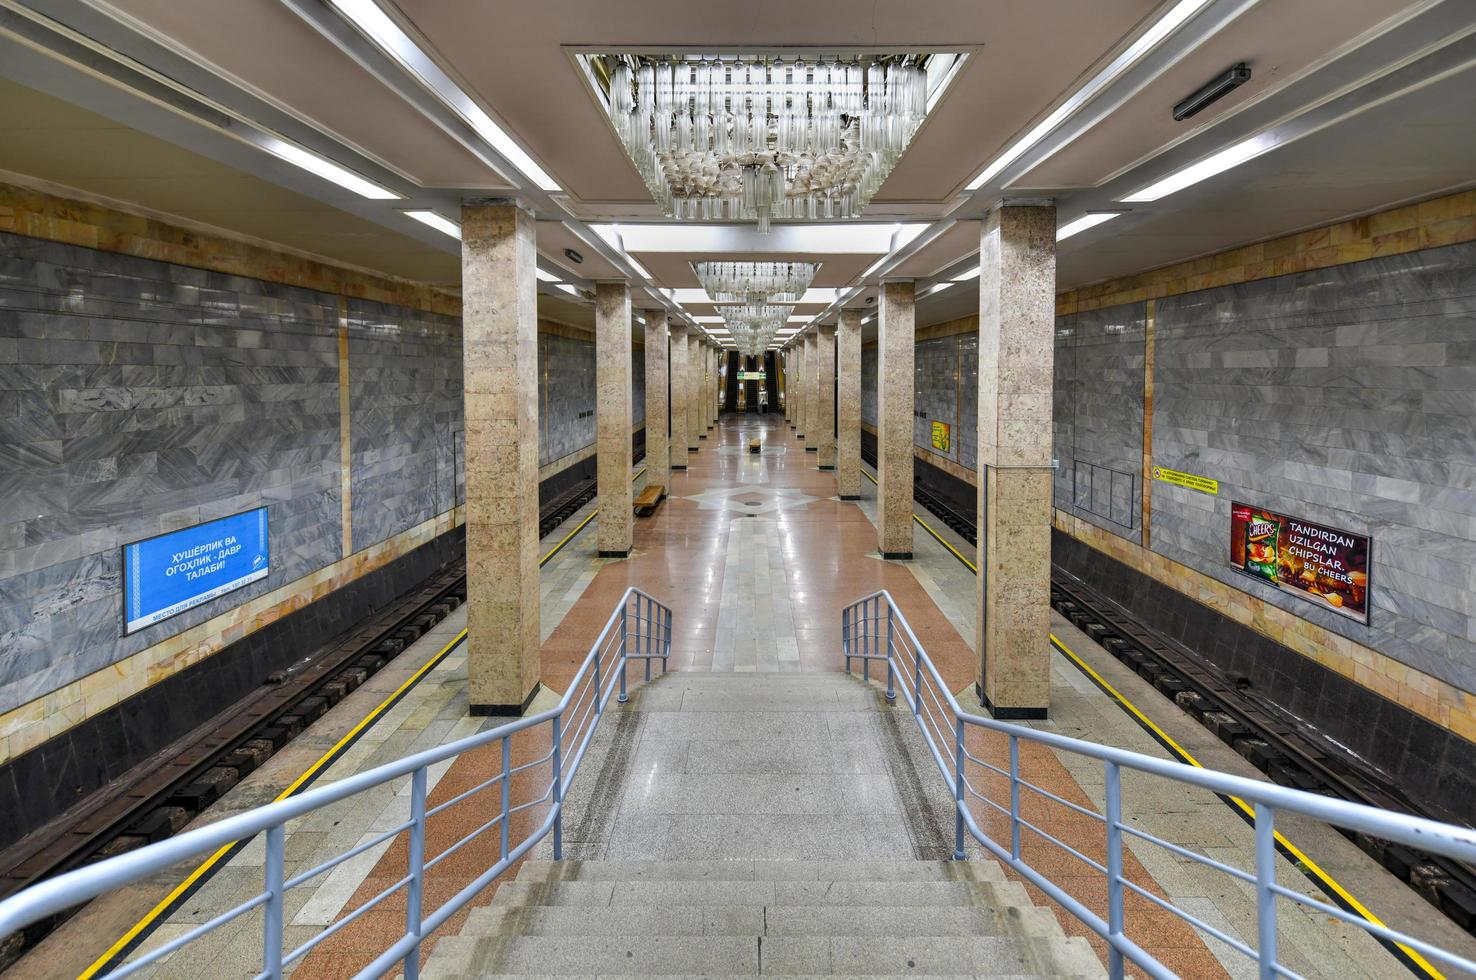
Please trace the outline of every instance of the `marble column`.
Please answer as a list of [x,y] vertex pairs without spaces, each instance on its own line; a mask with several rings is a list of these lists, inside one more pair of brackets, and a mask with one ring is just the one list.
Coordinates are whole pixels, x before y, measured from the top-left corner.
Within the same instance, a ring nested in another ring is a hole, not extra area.
[[696,452],[700,450],[699,439],[706,439],[705,424],[702,420],[701,396],[704,389],[703,380],[702,352],[704,343],[700,335],[695,332],[689,336],[688,347],[687,378],[685,388],[687,412],[687,435],[689,452]]
[[596,435],[598,512],[597,544],[600,557],[623,558],[629,555],[632,538],[633,512],[632,505],[631,382],[632,338],[630,295],[628,284],[623,281],[596,282],[595,308],[596,324]]
[[645,403],[646,434],[645,443],[646,485],[670,486],[670,462],[668,404],[668,331],[664,312],[648,310],[644,329]]
[[843,500],[859,500],[861,493],[860,424],[861,388],[861,310],[844,310],[840,312],[837,336],[837,494]]
[[704,404],[706,427],[711,432],[716,424],[716,383],[717,367],[716,348],[711,345],[705,345],[705,356],[704,361],[706,372],[703,404]]
[[816,329],[810,327],[804,335],[804,356],[806,368],[804,387],[805,419],[804,428],[807,453],[818,453],[820,412],[819,392],[820,364],[817,333]]
[[836,324],[822,324],[816,328],[818,369],[816,373],[817,383],[817,411],[816,432],[817,464],[821,470],[834,470],[836,466]]
[[670,344],[669,362],[670,373],[669,467],[673,471],[685,471],[688,463],[688,392],[690,327],[672,320],[669,324]]
[[539,459],[535,218],[512,202],[466,204],[462,209],[462,296],[468,636],[467,645],[469,711],[474,715],[521,714],[539,687],[540,607],[538,553]]
[[1050,694],[1049,593],[1051,564],[1053,363],[1055,311],[1055,207],[1005,206],[990,213],[981,232],[978,395],[979,481],[978,510],[978,688],[981,704],[999,719],[1035,719],[1046,717]]
[[886,559],[908,559],[912,558],[913,526],[915,307],[915,291],[913,281],[886,282],[882,285],[878,326],[878,508],[878,548]]

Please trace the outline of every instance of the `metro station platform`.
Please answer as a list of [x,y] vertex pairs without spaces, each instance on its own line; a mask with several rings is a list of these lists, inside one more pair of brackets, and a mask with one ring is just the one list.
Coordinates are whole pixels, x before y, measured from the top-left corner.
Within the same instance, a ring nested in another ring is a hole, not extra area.
[[[841,679],[841,608],[878,588],[889,590],[962,705],[976,705],[973,604],[967,544],[919,508],[914,560],[889,563],[876,554],[874,491],[868,481],[858,503],[836,500],[834,482],[779,416],[726,415],[672,480],[667,502],[638,522],[629,560],[600,559],[587,507],[543,539],[541,672],[546,686],[532,710],[557,699],[628,585],[637,585],[674,608],[670,676],[641,685],[600,740],[569,804],[568,873],[594,887],[601,861],[649,885],[618,885],[607,903],[638,895],[652,909],[692,903],[705,915],[669,914],[665,927],[687,944],[649,969],[739,973],[754,965],[749,935],[770,936],[770,972],[829,972],[841,947],[784,936],[783,919],[764,916],[813,901],[795,882],[857,876],[856,862],[935,862],[951,855],[947,805],[903,708],[886,706],[877,687]],[[467,717],[463,607],[223,798],[202,820],[214,820],[272,799],[305,778],[326,784],[402,755],[496,726],[498,719]],[[9,973],[17,978],[79,974],[114,952],[136,959],[259,889],[264,853],[260,837],[200,868],[185,865],[97,901],[44,941]],[[1050,718],[1036,728],[1251,776],[1257,771],[1059,615],[1054,618]],[[1321,896],[1330,883],[1396,928],[1432,930],[1455,950],[1476,946],[1339,834],[1309,820],[1282,827],[1305,861],[1280,868],[1287,886]],[[1129,774],[1123,788],[1124,816],[1135,827],[1238,868],[1254,866],[1255,834],[1234,807],[1214,794]],[[1255,906],[1250,887],[1134,839],[1124,862],[1129,879],[1242,941],[1255,937]],[[309,940],[404,876],[404,843],[387,841],[288,894],[288,945]],[[1281,903],[1282,962],[1304,976],[1386,977],[1405,969],[1391,952],[1365,934]],[[510,872],[424,946],[428,975],[450,975],[515,961],[517,951],[476,939],[498,899],[552,886],[546,844],[516,876]],[[388,788],[287,825],[287,875],[374,837],[407,816],[407,793]],[[1033,925],[1017,936],[1023,972],[1090,971],[1105,945],[1031,885],[993,901]],[[1253,964],[1219,941],[1203,938],[1146,899],[1130,895],[1125,913],[1134,935],[1156,958],[1184,976],[1253,976]],[[404,904],[391,899],[313,950],[290,969],[298,977],[351,977],[403,928]],[[260,954],[260,925],[250,913],[147,970],[155,978],[215,977],[253,971]],[[1069,803],[1100,810],[1104,803],[1101,772],[1065,754],[1026,744],[1023,760],[1036,783]],[[1103,878],[1040,840],[1026,840],[1023,853],[1079,899],[1099,909],[1107,902]],[[1086,854],[1102,859],[1102,827],[1048,799],[1027,800],[1025,814]],[[431,806],[477,785],[498,762],[481,749],[430,772]],[[486,835],[461,850],[426,900],[432,906],[496,858],[496,835]],[[485,806],[454,809],[428,832],[427,855],[487,818]],[[979,888],[1002,889],[1014,878],[971,844]],[[715,885],[656,884],[655,861],[698,860],[683,873]],[[978,733],[970,751],[1007,765],[1004,741]],[[653,928],[620,918],[598,948]],[[913,908],[906,936],[946,935]],[[516,740],[513,763],[534,758],[548,742]],[[539,905],[541,918],[577,933],[576,921]],[[1008,824],[985,815],[985,831],[1008,838]],[[544,972],[585,972],[557,959]],[[934,901],[916,884],[908,901]],[[697,685],[684,676],[729,675]],[[922,968],[941,953],[920,948]],[[873,935],[898,935],[877,919]],[[748,896],[725,905],[722,892]]]

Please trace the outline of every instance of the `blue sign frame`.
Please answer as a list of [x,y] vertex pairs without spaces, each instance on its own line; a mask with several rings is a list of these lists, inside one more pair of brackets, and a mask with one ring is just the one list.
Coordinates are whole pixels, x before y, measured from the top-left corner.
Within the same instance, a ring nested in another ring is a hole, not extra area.
[[264,506],[124,545],[122,549],[123,571],[123,636],[135,633],[270,575],[270,542],[267,507]]

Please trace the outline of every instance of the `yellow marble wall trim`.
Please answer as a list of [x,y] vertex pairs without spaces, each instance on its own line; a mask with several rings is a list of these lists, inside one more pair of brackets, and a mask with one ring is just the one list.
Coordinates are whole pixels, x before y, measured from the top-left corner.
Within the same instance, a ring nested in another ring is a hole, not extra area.
[[129,696],[211,656],[224,647],[391,562],[465,522],[461,506],[266,593],[150,647],[126,659],[62,687],[0,716],[0,763],[4,763],[81,722],[120,703]]
[[284,284],[435,313],[459,316],[461,303],[457,295],[435,287],[340,266],[231,236],[172,224],[159,217],[127,212],[81,199],[0,180],[0,230],[32,237]]
[[1055,527],[1079,541],[1315,661],[1345,677],[1466,738],[1476,741],[1476,695],[1448,684],[1196,570],[1151,551],[1064,511],[1054,510]]
[[1057,314],[1062,315],[1339,265],[1357,261],[1476,240],[1476,190],[1433,199],[1246,246],[1135,275],[1110,280],[1057,294]]

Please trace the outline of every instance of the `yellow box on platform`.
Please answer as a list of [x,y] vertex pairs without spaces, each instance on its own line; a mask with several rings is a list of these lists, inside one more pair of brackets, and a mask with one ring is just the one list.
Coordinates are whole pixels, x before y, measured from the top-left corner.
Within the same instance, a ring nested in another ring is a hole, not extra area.
[[1152,470],[1154,479],[1163,482],[1184,487],[1204,493],[1214,495],[1218,495],[1218,480],[1185,472],[1155,466]]

